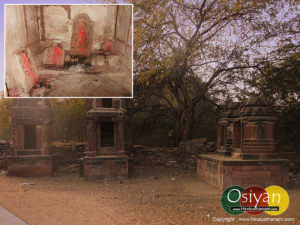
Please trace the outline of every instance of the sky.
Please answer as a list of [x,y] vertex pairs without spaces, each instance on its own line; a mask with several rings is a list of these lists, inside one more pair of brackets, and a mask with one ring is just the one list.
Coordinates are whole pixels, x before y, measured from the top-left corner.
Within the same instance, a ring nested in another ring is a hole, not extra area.
[[0,87],[0,91],[4,91],[4,16],[5,18],[4,11],[4,5],[7,4],[91,4],[100,3],[103,1],[91,0],[25,0],[2,0],[0,4],[0,9],[1,21],[0,28],[1,32],[0,39],[1,44],[0,63],[1,72]]

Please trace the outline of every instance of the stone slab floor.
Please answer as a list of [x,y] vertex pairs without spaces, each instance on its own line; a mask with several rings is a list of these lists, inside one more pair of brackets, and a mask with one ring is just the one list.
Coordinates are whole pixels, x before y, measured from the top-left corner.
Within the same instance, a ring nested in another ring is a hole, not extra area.
[[31,94],[33,96],[58,97],[132,97],[132,74],[123,68],[115,68],[108,65],[104,67],[96,66],[86,68],[77,66],[71,66],[67,68],[55,68],[37,67],[42,81],[43,79],[43,84],[47,83],[47,86],[43,86],[32,89]]

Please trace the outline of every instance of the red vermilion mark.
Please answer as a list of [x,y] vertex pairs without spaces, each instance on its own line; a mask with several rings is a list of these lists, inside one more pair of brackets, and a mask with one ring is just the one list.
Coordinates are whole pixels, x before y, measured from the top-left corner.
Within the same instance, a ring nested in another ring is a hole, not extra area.
[[112,41],[108,40],[107,40],[104,45],[104,51],[111,52],[113,52],[114,48]]
[[78,40],[80,46],[84,46],[85,44],[86,35],[85,31],[84,26],[81,26],[80,29],[79,33]]
[[20,92],[18,88],[19,87],[13,87],[15,88],[10,89],[12,88],[8,88],[9,96],[12,97],[20,97],[20,93],[19,95]]
[[81,26],[79,30],[78,39],[78,51],[79,55],[85,55],[87,50],[86,45],[87,47],[86,39],[87,41],[87,34],[85,30],[85,27],[83,26]]
[[62,60],[62,55],[63,51],[60,46],[61,45],[57,45],[53,50],[51,54],[51,64],[61,64]]
[[79,55],[86,55],[87,53],[87,49],[85,48],[78,48]]
[[22,56],[24,64],[24,69],[26,73],[30,75],[32,80],[35,80],[36,75],[35,74],[32,69],[29,61],[28,58],[27,58],[25,53],[23,53]]

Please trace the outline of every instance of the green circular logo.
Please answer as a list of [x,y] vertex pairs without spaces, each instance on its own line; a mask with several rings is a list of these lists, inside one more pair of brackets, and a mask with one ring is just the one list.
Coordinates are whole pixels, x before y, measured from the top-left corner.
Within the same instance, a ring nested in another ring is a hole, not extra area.
[[235,185],[236,186],[231,186],[226,189],[223,193],[221,197],[221,204],[225,211],[230,214],[233,215],[238,215],[243,213],[243,211],[235,211],[235,208],[233,207],[241,207],[240,199],[242,194],[245,189],[243,187]]

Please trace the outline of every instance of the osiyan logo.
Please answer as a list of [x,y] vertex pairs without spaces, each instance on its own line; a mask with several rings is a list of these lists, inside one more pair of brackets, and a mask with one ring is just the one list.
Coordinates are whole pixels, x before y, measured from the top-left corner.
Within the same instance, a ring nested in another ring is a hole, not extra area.
[[245,211],[250,214],[259,214],[264,212],[270,215],[279,215],[283,213],[288,207],[289,203],[289,196],[285,189],[279,186],[273,185],[268,187],[264,189],[259,186],[251,186],[245,189],[243,187],[235,185],[227,188],[223,193],[221,197],[221,204],[225,211],[230,214],[235,215],[241,214]]

